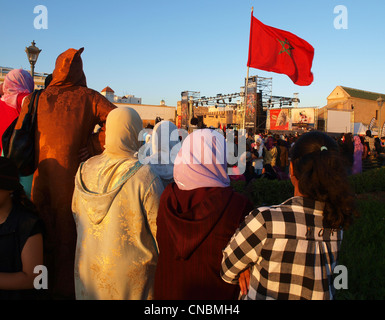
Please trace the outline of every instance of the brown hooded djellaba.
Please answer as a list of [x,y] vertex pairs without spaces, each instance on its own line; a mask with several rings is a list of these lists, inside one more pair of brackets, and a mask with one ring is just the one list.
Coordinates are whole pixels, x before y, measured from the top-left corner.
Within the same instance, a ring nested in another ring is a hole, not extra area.
[[236,300],[239,296],[239,286],[226,283],[220,278],[220,266],[223,250],[242,221],[253,209],[252,203],[244,196],[233,191],[232,187],[222,188],[200,188],[187,191],[179,189],[176,183],[170,183],[161,195],[157,221],[157,239],[160,250],[155,277],[154,296],[155,300]]
[[[57,59],[51,82],[41,95],[38,104],[35,143],[35,158],[38,165],[33,178],[31,198],[37,207],[46,229],[44,241],[45,266],[48,270],[48,290],[50,298],[59,299],[74,299],[74,262],[76,243],[76,229],[71,208],[75,176],[80,163],[80,150],[88,148],[89,157],[99,154],[104,150],[104,124],[108,113],[116,107],[98,92],[88,88],[86,83],[81,56],[83,48],[79,50],[70,49],[61,54]],[[30,97],[25,99],[16,128],[20,127],[27,111]],[[92,134],[97,123],[103,128],[98,134]]]

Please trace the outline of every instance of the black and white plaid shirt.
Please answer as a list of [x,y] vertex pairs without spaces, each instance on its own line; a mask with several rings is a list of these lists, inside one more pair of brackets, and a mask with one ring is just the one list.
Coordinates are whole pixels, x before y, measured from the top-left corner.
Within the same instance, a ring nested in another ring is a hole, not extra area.
[[239,273],[251,266],[250,288],[247,295],[241,298],[246,300],[265,299],[313,299],[317,300],[333,298],[333,285],[332,281],[333,271],[336,265],[342,238],[342,230],[335,230],[325,227],[323,221],[323,213],[324,203],[301,197],[294,197],[279,205],[270,207],[261,207],[251,212],[242,223],[223,252],[221,276],[224,281],[234,284],[238,283]]

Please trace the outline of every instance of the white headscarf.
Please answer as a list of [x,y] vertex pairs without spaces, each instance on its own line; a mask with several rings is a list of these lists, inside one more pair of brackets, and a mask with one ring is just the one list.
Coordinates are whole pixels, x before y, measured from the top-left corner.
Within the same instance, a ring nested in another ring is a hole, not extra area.
[[141,143],[138,138],[140,132],[143,128],[142,120],[139,115],[134,109],[126,107],[120,107],[110,111],[107,117],[106,124],[105,153],[112,158],[133,158],[138,151],[141,145]]
[[174,162],[177,155],[180,149],[179,134],[176,125],[169,121],[162,121],[157,123],[153,129],[151,137],[151,150],[152,154],[144,160],[144,163],[149,163],[156,174],[162,179],[169,180],[173,178],[173,174]]

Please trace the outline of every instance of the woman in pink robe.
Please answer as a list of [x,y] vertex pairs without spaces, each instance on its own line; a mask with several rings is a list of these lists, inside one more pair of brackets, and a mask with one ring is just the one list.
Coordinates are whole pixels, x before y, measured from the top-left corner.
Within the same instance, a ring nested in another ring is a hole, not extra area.
[[364,147],[359,136],[354,136],[354,160],[352,170],[352,174],[357,174],[362,172],[362,155],[364,151]]

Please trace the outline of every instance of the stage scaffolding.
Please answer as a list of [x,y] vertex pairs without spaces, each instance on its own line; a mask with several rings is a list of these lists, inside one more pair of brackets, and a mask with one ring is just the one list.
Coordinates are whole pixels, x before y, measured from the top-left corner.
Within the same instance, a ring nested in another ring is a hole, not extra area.
[[[254,108],[255,113],[250,121],[242,121],[238,124],[240,129],[243,125],[246,129],[261,130],[265,130],[266,126],[266,118],[267,110],[271,108],[292,105],[292,104],[296,105],[299,101],[295,93],[293,98],[272,95],[272,85],[273,79],[271,78],[260,77],[255,75],[256,76],[250,76],[248,80],[245,77],[245,85],[240,88],[240,92],[225,94],[220,93],[214,96],[201,96],[200,91],[184,91],[181,93],[182,99],[182,105],[184,116],[186,120],[186,124],[191,122],[192,117],[194,117],[194,109],[200,107],[213,107],[217,108],[230,107],[245,118],[246,116],[246,110],[248,102],[252,104],[250,108]],[[245,89],[246,83],[248,83],[248,87],[247,91],[248,99],[245,96]],[[239,97],[239,101],[234,101]]]

